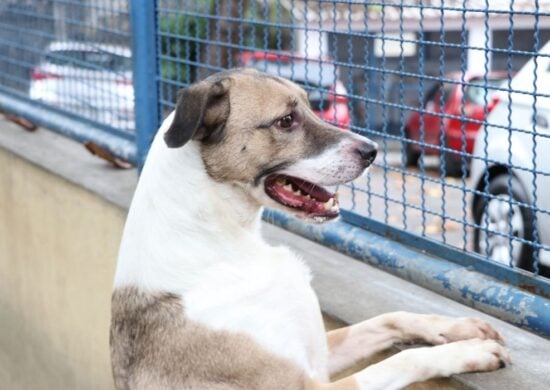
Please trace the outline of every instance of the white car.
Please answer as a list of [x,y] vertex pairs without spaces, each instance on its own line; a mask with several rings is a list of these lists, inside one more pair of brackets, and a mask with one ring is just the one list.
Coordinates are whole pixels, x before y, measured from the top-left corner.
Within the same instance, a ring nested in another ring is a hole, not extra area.
[[132,82],[132,67],[131,50],[127,47],[85,42],[64,41],[49,43],[38,66],[32,70],[29,94],[31,99],[38,100],[102,124],[129,131],[134,130],[134,90]]
[[[512,94],[501,90],[498,94],[499,102],[488,117],[486,129],[482,127],[476,137],[471,170],[472,185],[478,193],[473,195],[472,212],[475,224],[479,226],[474,229],[474,250],[498,262],[533,271],[535,248],[527,243],[534,241],[546,246],[550,245],[550,140],[550,56],[550,41],[538,52],[544,56],[530,59],[511,81]],[[539,264],[550,267],[550,250],[538,250]],[[508,89],[508,80],[501,86]]]

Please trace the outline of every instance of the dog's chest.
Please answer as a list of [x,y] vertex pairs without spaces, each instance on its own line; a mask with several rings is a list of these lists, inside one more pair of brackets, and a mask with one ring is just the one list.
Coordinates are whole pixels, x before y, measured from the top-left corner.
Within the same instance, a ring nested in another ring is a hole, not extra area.
[[213,329],[245,333],[270,352],[291,360],[311,376],[320,380],[326,380],[327,374],[326,370],[328,354],[324,327],[317,298],[310,285],[309,270],[298,259],[282,257],[273,261],[260,261],[240,265],[223,263],[203,270],[200,278],[193,288],[185,293],[183,300],[187,315],[190,319],[201,323]]

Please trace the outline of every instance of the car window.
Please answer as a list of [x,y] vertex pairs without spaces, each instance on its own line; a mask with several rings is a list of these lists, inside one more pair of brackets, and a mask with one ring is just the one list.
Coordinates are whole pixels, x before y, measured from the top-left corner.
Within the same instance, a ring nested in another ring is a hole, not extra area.
[[48,53],[45,57],[45,62],[60,66],[65,66],[75,68],[94,70],[125,71],[131,70],[131,59],[127,57],[122,56],[111,53],[96,51],[74,50],[60,50]]
[[466,88],[465,93],[466,101],[479,105],[483,106],[487,103],[490,103],[494,94],[498,91],[490,88],[498,87],[504,82],[504,78],[491,78],[486,80],[485,81],[484,78],[472,79],[470,82],[471,85]]
[[249,65],[254,68],[272,75],[276,75],[293,80],[299,84],[306,85],[313,87],[329,87],[334,85],[338,75],[338,71],[335,65],[323,62],[322,64],[315,61],[307,61],[299,60],[292,63],[288,62],[281,62],[270,60],[256,60]]

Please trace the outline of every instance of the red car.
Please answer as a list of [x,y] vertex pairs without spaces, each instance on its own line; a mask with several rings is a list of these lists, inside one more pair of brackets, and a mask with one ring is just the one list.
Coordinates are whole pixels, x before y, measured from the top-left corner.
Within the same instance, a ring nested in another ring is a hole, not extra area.
[[[406,161],[408,166],[417,165],[422,149],[426,155],[440,155],[441,128],[445,133],[445,147],[459,152],[463,152],[463,130],[465,142],[465,152],[469,154],[473,152],[476,134],[481,126],[479,122],[485,121],[486,117],[493,109],[499,100],[495,95],[496,90],[488,89],[485,93],[485,80],[488,87],[498,87],[508,77],[507,72],[493,72],[489,73],[486,81],[484,75],[466,73],[463,80],[470,85],[461,86],[462,74],[457,72],[446,75],[446,79],[456,80],[457,84],[451,83],[436,84],[425,96],[422,112],[413,112],[407,122],[405,130],[407,139],[424,143],[424,147],[415,143],[406,143]],[[460,154],[446,152],[445,157],[446,173],[451,176],[458,176],[462,174],[461,158]],[[420,138],[423,119],[424,139]],[[447,117],[446,115],[460,117],[464,114],[464,119]],[[443,93],[443,108],[441,104],[441,93]],[[487,102],[487,107],[485,110],[485,102]]]
[[349,129],[351,122],[351,118],[348,101],[347,91],[339,78],[338,68],[333,64],[330,58],[307,58],[303,55],[292,53],[277,54],[256,51],[252,52],[243,52],[240,56],[240,62],[242,66],[251,67],[267,73],[290,79],[305,89],[308,94],[311,107],[319,117],[343,129]]

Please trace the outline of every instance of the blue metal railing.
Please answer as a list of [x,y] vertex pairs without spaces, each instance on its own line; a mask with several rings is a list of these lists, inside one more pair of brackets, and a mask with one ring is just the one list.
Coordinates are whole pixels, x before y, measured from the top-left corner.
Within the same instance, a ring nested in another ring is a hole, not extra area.
[[[550,296],[550,205],[547,194],[550,189],[550,164],[545,157],[550,148],[550,0],[489,0],[383,0],[370,2],[346,0],[160,0],[143,2],[122,0],[98,4],[82,0],[54,0],[37,4],[9,0],[0,7],[0,107],[81,140],[93,140],[119,157],[140,165],[161,119],[174,108],[177,90],[217,71],[236,66],[250,66],[289,77],[306,89],[319,115],[345,129],[376,139],[380,146],[379,157],[369,175],[339,189],[344,223],[387,237],[528,291],[538,299]],[[322,237],[273,213],[267,218],[313,238]],[[343,242],[330,238],[336,247],[358,257],[359,247],[343,248]],[[541,317],[527,326],[550,335],[550,329],[539,326]],[[373,262],[394,271],[385,258]]]
[[157,53],[157,39],[151,32],[156,30],[155,1],[149,1],[142,4],[134,3],[131,7],[133,43],[133,56],[141,60],[133,60],[133,76],[135,92],[135,119],[136,141],[138,153],[138,164],[142,164],[145,160],[147,151],[159,126],[161,117],[158,100],[159,96],[157,78],[159,62],[157,57],[151,53]]

